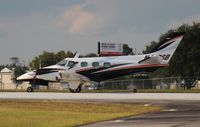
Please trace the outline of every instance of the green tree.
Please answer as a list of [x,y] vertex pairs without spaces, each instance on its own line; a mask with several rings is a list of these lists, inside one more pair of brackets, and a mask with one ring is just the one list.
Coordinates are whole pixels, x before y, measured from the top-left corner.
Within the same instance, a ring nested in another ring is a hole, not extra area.
[[[184,24],[179,27],[176,29],[167,31],[166,33],[162,34],[161,35],[159,39],[160,42],[163,42],[170,33],[175,32],[184,32],[185,34],[184,38],[181,42],[175,53],[170,61],[170,65],[168,68],[164,68],[157,70],[154,74],[161,76],[199,76],[200,72],[200,48],[200,23],[198,23],[194,22],[192,25]],[[151,51],[149,50],[154,48],[148,48],[150,47],[155,47],[153,46],[159,43],[157,42],[154,43],[152,43],[148,46],[146,46],[146,48],[143,53],[147,53]]]
[[16,80],[17,77],[25,73],[26,73],[26,72],[28,69],[28,67],[24,65],[20,64],[20,61],[18,57],[16,58],[18,58],[17,61],[18,61],[17,64],[15,64],[11,63],[10,65],[6,64],[8,65],[0,65],[0,70],[1,70],[6,67],[13,71],[14,71],[14,79]]
[[147,45],[145,50],[143,50],[143,52],[144,54],[149,53],[155,48],[158,43],[154,41],[153,41],[149,44],[151,45]]
[[128,46],[128,44],[123,44],[123,54],[126,55],[133,55],[134,53],[133,54],[133,49]]
[[69,51],[65,52],[66,51],[60,51],[56,53],[44,51],[41,55],[37,56],[31,61],[29,65],[31,68],[32,69],[39,69],[40,67],[44,67],[56,64],[57,63],[67,57],[73,57],[74,55],[73,53]]
[[82,57],[97,57],[98,55],[94,53],[90,53],[88,54],[79,56]]
[[177,50],[172,58],[172,59],[170,62],[170,71],[169,71],[171,75],[186,76],[198,76],[200,73],[200,60],[199,62],[200,56],[200,23],[196,23],[194,22],[192,26],[184,24],[177,29],[178,32],[184,32],[186,33],[183,40],[182,41],[177,49]]
[[15,79],[19,76],[25,73],[27,73],[25,72],[29,69],[28,68],[27,66],[16,66],[14,70],[14,73]]

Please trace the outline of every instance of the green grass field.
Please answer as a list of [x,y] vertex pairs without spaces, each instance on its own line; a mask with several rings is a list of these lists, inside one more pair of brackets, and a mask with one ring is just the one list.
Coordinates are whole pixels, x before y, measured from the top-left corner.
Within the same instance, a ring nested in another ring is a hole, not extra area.
[[90,103],[71,102],[57,101],[40,101],[12,100],[0,100],[0,127],[70,127],[85,124],[108,120],[129,116],[136,115],[148,112],[152,112],[159,111],[162,107],[154,106],[146,106],[139,104],[122,104]]

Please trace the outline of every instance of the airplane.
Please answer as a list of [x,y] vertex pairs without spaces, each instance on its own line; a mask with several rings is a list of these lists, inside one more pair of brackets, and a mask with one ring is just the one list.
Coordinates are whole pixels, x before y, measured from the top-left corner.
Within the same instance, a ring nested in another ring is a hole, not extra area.
[[40,69],[29,72],[22,75],[17,78],[18,81],[28,81],[32,85],[27,88],[27,92],[33,92],[33,88],[39,85],[49,86],[48,85],[49,82],[60,82],[66,84],[71,92],[76,93],[81,92],[82,84],[86,82],[94,83],[94,82],[98,83],[107,80],[117,78],[123,76],[145,72],[152,72],[160,68],[169,66],[169,62],[178,46],[184,36],[184,33],[179,33],[175,32],[170,34],[152,50],[152,52],[147,54],[137,55],[115,56],[99,57],[79,58],[78,54],[73,58],[66,58],[54,65],[45,67]]

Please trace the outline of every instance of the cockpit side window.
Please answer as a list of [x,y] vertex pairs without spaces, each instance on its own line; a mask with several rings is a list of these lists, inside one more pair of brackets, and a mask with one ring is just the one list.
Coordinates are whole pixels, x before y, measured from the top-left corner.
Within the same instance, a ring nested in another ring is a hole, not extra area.
[[57,64],[57,65],[64,66],[67,64],[68,60],[63,60],[58,63]]
[[69,61],[67,67],[71,67],[75,62],[73,61]]
[[69,61],[67,67],[69,67],[69,69],[73,68],[78,62],[73,61]]

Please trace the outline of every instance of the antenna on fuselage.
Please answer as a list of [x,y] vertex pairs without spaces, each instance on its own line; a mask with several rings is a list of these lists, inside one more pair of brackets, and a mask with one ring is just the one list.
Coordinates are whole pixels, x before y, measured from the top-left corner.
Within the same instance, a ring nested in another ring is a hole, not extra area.
[[79,58],[80,54],[77,52],[76,51],[74,58]]

